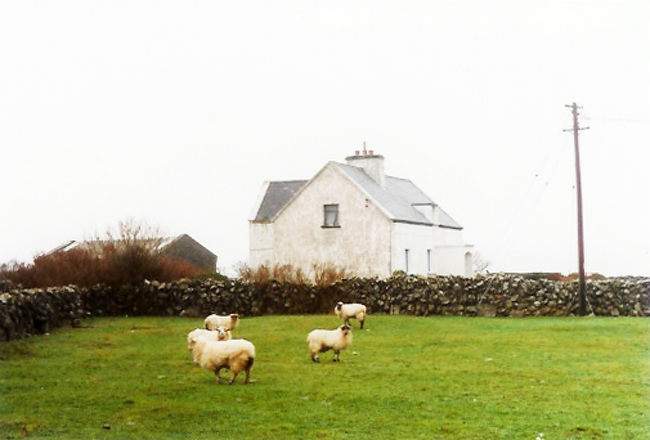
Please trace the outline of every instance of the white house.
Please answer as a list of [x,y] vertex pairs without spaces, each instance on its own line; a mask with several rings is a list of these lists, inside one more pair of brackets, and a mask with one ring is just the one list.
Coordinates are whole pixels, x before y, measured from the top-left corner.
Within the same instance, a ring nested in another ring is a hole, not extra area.
[[328,162],[311,180],[265,182],[249,219],[250,245],[250,266],[256,267],[262,264],[290,264],[310,273],[314,263],[332,263],[360,275],[386,277],[398,269],[413,274],[451,274],[472,276],[472,246],[464,244],[462,237],[462,227],[438,205],[409,180],[384,175],[384,157],[364,149],[363,153],[345,158],[347,163]]

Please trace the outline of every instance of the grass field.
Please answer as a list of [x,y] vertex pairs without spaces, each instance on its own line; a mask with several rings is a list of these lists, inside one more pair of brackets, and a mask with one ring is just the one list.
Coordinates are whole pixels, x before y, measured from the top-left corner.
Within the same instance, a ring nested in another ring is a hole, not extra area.
[[304,341],[311,328],[334,328],[337,324],[335,316],[313,316],[274,316],[244,319],[234,336],[250,339],[256,346],[257,356],[251,377],[256,382],[243,386],[241,375],[234,386],[216,385],[212,374],[192,365],[185,341],[186,332],[201,324],[201,319],[177,318],[107,318],[86,320],[83,328],[57,330],[50,335],[0,343],[0,438],[122,439],[126,438],[255,439],[534,439],[542,432],[545,439],[650,439],[650,320],[638,318],[542,318],[508,319],[437,317],[371,316],[362,332],[354,322],[354,345],[341,354],[341,363],[331,363],[331,351],[321,355],[322,364],[312,364]]

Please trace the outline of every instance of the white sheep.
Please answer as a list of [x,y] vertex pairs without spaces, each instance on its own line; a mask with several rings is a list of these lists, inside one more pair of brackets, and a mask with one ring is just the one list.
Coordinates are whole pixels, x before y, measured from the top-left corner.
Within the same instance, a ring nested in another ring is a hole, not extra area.
[[223,316],[212,314],[205,318],[204,323],[204,328],[208,330],[215,330],[221,326],[225,327],[229,330],[234,330],[238,326],[239,322],[239,314],[232,314]]
[[194,358],[198,359],[198,364],[206,370],[214,372],[217,383],[222,383],[223,379],[219,374],[221,370],[225,368],[232,371],[233,377],[228,384],[233,384],[238,374],[242,371],[246,371],[245,384],[249,383],[250,371],[253,365],[255,356],[255,348],[252,343],[244,339],[233,339],[225,341],[210,341],[199,335],[192,338],[193,346],[192,352]]
[[339,301],[336,305],[334,311],[337,316],[345,322],[345,324],[350,325],[350,318],[356,318],[360,323],[360,329],[363,329],[364,323],[367,316],[366,306],[362,304],[357,303],[353,303],[345,304]]
[[[231,332],[224,327],[219,327],[214,331],[196,328],[187,335],[187,347],[190,352],[192,352],[195,342],[198,337],[201,337],[209,341],[221,341],[230,340],[232,337]],[[195,364],[198,364],[198,359],[193,356],[193,360]]]
[[327,351],[331,349],[334,351],[333,362],[341,362],[339,357],[340,351],[348,347],[352,342],[352,336],[351,327],[346,324],[339,327],[333,330],[329,330],[317,329],[310,332],[307,337],[307,341],[313,362],[319,362],[319,358],[318,353]]

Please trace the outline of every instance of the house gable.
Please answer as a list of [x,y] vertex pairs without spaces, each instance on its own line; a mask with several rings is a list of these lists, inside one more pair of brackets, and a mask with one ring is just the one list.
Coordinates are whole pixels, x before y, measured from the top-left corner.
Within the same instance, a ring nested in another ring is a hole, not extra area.
[[[383,273],[388,273],[390,262],[390,238],[391,222],[375,203],[349,179],[342,174],[335,163],[330,163],[317,173],[292,199],[277,216],[273,224],[273,252],[275,261],[292,264],[307,270],[315,263],[330,263],[348,268],[359,274],[372,275],[379,267]],[[339,224],[335,227],[329,227],[324,224],[324,205],[337,205],[339,214]]]

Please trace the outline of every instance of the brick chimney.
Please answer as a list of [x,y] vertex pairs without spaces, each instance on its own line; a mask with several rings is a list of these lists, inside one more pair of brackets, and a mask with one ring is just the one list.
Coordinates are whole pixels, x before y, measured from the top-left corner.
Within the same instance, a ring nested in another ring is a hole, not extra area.
[[346,162],[348,165],[357,167],[362,169],[378,184],[382,187],[385,187],[384,161],[384,157],[380,155],[376,155],[373,150],[366,150],[366,146],[364,141],[362,153],[355,151],[355,155],[346,157]]

